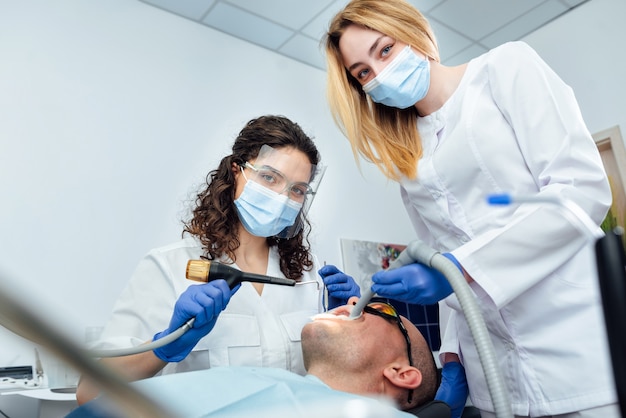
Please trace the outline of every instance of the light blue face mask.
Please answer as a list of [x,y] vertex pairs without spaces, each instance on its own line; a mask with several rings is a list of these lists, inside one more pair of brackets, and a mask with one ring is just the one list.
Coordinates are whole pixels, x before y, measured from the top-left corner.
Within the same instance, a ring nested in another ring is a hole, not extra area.
[[364,92],[369,95],[374,102],[397,108],[404,109],[414,105],[425,97],[428,91],[430,83],[430,73],[429,60],[420,58],[412,51],[411,47],[407,45],[377,76],[362,87]]
[[277,235],[287,227],[293,225],[302,207],[301,203],[293,201],[285,195],[277,193],[253,181],[248,180],[240,196],[234,202],[236,206],[240,220],[248,232],[256,236],[267,237]]

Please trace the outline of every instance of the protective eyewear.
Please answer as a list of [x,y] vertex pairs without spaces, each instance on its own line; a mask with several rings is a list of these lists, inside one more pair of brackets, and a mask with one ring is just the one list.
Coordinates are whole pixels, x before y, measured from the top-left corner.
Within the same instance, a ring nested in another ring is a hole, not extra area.
[[310,185],[305,182],[290,182],[282,172],[268,165],[264,165],[257,167],[246,161],[242,166],[250,169],[256,173],[255,181],[263,186],[280,194],[282,194],[287,191],[290,199],[299,202],[303,202],[307,195],[311,195],[314,193]]
[[[365,306],[363,310],[366,313],[372,314],[383,318],[387,320],[394,321],[398,326],[405,339],[407,347],[407,354],[410,366],[414,366],[411,351],[411,344],[408,332],[395,308],[389,304],[381,302],[374,302]],[[407,402],[410,404],[412,401],[413,389],[409,389]]]

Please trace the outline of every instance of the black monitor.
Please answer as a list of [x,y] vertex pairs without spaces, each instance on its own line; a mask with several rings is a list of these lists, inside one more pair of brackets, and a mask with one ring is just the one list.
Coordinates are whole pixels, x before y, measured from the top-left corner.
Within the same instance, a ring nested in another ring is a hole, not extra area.
[[595,246],[600,289],[602,298],[605,319],[617,393],[622,417],[626,417],[626,290],[626,259],[625,255],[623,229],[617,228],[598,240]]

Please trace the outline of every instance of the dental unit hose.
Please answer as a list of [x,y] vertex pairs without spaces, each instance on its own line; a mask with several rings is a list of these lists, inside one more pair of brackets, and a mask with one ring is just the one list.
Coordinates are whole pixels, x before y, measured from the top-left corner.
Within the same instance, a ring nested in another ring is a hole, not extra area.
[[[207,283],[212,280],[225,279],[231,290],[244,281],[268,284],[273,284],[287,286],[295,286],[297,281],[290,279],[263,275],[245,272],[221,263],[215,261],[201,260],[189,260],[187,264],[186,273],[186,278],[190,280]],[[119,349],[95,350],[88,350],[89,356],[102,358],[109,357],[118,357],[131,355],[153,350],[168,344],[177,339],[190,329],[192,328],[196,318],[191,318],[174,332],[154,341],[134,347]]]
[[453,262],[421,241],[417,240],[411,242],[392,264],[396,267],[417,262],[436,269],[442,273],[448,280],[461,306],[473,338],[485,376],[488,389],[490,393],[496,417],[501,418],[513,418],[510,399],[496,359],[494,347],[489,335],[485,322],[472,291],[463,274]]

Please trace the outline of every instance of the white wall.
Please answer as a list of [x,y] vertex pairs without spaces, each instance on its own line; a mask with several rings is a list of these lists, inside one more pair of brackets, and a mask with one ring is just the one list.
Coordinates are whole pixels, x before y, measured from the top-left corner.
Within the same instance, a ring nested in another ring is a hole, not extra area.
[[[80,340],[86,326],[101,326],[139,259],[151,248],[178,239],[187,198],[208,171],[226,154],[238,130],[252,117],[269,113],[285,114],[314,136],[328,170],[310,214],[314,223],[313,243],[320,260],[341,265],[340,237],[404,243],[414,238],[395,185],[386,181],[370,164],[363,164],[363,176],[358,172],[347,142],[333,124],[324,99],[325,73],[134,0],[21,0],[0,0],[0,284],[20,291],[27,302]],[[620,40],[626,39],[626,3],[621,0],[592,0],[525,38],[575,90],[590,130],[596,132],[617,124],[626,127],[626,57]],[[30,346],[0,327],[0,366],[32,363]]]
[[[22,1],[0,0],[0,273],[3,287],[20,288],[25,300],[80,340],[86,327],[102,325],[140,258],[150,249],[179,239],[187,199],[209,171],[228,153],[235,136],[249,119],[267,113],[284,114],[300,124],[316,141],[328,170],[310,212],[315,228],[312,239],[319,260],[341,265],[339,237],[407,243],[413,236],[395,184],[389,183],[371,166],[365,165],[360,175],[347,142],[333,123],[324,100],[326,73],[133,0],[26,0]],[[0,365],[31,363],[33,350],[22,351],[20,340],[0,327]]]
[[626,48],[624,44],[626,37],[626,2],[622,0],[591,0],[524,38],[544,59],[573,89],[579,102],[583,116],[590,131],[595,133],[619,124],[624,138],[626,138]]

